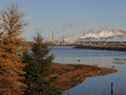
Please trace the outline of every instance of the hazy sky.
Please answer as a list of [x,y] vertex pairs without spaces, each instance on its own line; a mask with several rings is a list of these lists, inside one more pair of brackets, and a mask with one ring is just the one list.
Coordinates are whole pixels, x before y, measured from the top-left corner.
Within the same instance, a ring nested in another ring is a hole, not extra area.
[[32,36],[37,32],[41,32],[43,36],[47,38],[48,37],[50,38],[53,32],[56,37],[60,37],[64,34],[66,37],[69,36],[79,35],[80,33],[89,29],[94,29],[105,26],[114,27],[120,27],[125,28],[126,22],[126,0],[0,0],[0,8],[3,8],[7,6],[12,2],[10,1],[16,1],[19,6],[24,10],[26,17],[26,21],[28,21],[30,30],[29,28],[28,30],[31,32],[26,33],[28,38],[31,39]]

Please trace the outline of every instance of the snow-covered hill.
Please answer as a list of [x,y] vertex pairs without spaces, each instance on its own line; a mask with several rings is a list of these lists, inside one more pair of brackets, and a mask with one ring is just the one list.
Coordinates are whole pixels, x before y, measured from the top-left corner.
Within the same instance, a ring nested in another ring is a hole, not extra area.
[[126,41],[126,30],[120,29],[114,29],[110,30],[101,30],[93,32],[85,32],[80,36],[78,35],[64,38],[64,42],[69,43],[75,43],[81,41]]
[[80,36],[81,41],[82,40],[86,40],[84,39],[89,40],[102,40],[100,39],[104,40],[102,39],[107,40],[126,40],[126,31],[124,30],[99,30],[101,31],[93,32],[87,32],[82,34],[84,35]]

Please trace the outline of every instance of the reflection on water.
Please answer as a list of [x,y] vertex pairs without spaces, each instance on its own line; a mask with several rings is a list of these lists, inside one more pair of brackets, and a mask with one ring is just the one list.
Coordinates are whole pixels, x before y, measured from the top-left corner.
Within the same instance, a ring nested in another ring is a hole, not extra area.
[[126,58],[114,58],[113,63],[116,64],[126,64]]
[[110,89],[111,91],[110,86],[111,82],[115,83],[114,84],[113,91],[114,89],[114,95],[126,95],[126,89],[125,91],[126,85],[126,78],[125,74],[126,70],[125,71],[126,65],[124,66],[119,66],[119,68],[120,68],[118,73],[105,76],[100,76],[87,79],[86,81],[79,85],[67,91],[66,92],[65,95],[67,95],[66,93],[70,93],[68,92],[72,93],[69,95],[111,95],[110,92],[111,92]]
[[118,72],[116,73],[104,76],[100,76],[89,78],[85,81],[77,86],[72,88],[64,93],[66,95],[111,95],[111,82],[112,82],[115,84],[113,85],[114,95],[126,95],[126,89],[125,91],[126,85],[126,64],[123,63],[126,63],[126,52],[115,51],[97,50],[87,50],[81,49],[63,48],[54,48],[56,49],[52,49],[52,51],[54,55],[56,58],[55,60],[56,62],[65,64],[66,63],[79,63],[84,64],[95,65],[107,67],[111,67],[113,66],[118,69]]

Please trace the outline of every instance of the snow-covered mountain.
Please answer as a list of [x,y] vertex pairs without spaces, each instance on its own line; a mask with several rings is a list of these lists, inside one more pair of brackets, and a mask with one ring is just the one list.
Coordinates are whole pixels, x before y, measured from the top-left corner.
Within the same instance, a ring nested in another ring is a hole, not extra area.
[[75,43],[81,41],[126,41],[126,30],[120,29],[112,29],[110,30],[101,30],[93,32],[85,32],[81,35],[80,36],[78,35],[64,38],[64,42],[69,43]]
[[82,34],[84,35],[80,36],[79,40],[110,40],[115,41],[116,39],[116,41],[120,40],[118,41],[123,40],[125,40],[126,42],[126,30],[121,30],[117,29],[119,30],[100,30],[96,32],[87,32]]

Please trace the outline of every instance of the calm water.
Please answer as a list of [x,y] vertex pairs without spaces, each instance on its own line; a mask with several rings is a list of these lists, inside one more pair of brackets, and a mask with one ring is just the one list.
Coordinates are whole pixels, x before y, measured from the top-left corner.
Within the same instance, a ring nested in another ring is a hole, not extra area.
[[[111,95],[110,92],[110,83],[113,82],[114,84],[114,95],[126,95],[126,89],[125,91],[126,85],[126,52],[116,51],[99,50],[83,49],[75,49],[68,47],[70,48],[53,48],[52,51],[53,55],[54,53],[55,58],[55,62],[63,64],[69,63],[76,64],[81,64],[96,65],[104,67],[109,67],[111,68],[113,66],[118,69],[118,71],[117,73],[104,76],[99,76],[95,77],[87,78],[87,80],[77,86],[72,88],[65,92],[65,95]],[[117,63],[120,62],[125,64],[114,64],[115,62]],[[78,61],[79,60],[81,61]]]

